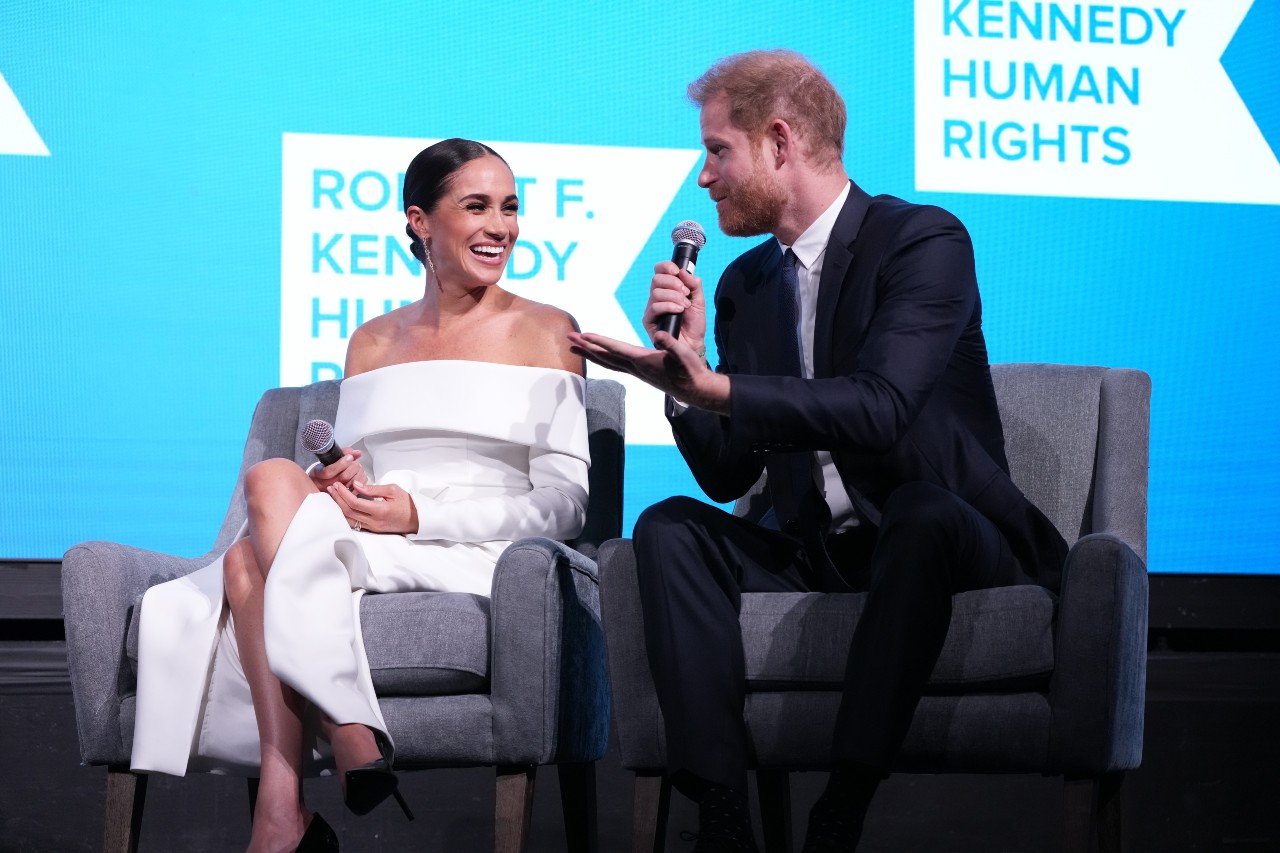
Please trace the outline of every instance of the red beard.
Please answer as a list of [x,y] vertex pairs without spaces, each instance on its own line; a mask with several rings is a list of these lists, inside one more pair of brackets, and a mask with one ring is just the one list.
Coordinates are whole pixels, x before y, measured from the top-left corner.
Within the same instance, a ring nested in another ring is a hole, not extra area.
[[750,236],[771,233],[777,224],[788,199],[782,187],[771,181],[758,159],[754,164],[750,177],[741,185],[731,188],[728,194],[717,206],[720,228],[728,236]]

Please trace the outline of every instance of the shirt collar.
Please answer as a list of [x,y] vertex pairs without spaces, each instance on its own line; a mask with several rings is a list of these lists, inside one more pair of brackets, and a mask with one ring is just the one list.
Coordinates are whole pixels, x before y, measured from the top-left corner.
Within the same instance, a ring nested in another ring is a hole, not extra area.
[[789,246],[780,240],[779,244],[784,254],[789,248],[794,252],[798,261],[807,269],[811,269],[824,252],[839,214],[850,192],[851,186],[847,181],[843,189],[831,204],[797,239],[795,243]]

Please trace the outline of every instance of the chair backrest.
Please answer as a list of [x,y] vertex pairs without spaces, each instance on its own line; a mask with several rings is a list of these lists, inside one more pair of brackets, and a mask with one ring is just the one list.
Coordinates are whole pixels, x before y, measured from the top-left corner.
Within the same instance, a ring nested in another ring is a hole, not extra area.
[[1012,478],[1027,497],[1048,516],[1069,544],[1090,533],[1111,533],[1126,543],[1145,561],[1146,536],[1150,377],[1139,370],[1048,364],[998,364],[991,369],[1005,437],[1005,448]]
[[[1052,521],[1069,544],[1090,533],[1110,532],[1126,543],[1145,561],[1150,380],[1146,373],[1136,370],[1049,364],[998,364],[991,367],[1012,479],[1027,497]],[[735,505],[735,514],[757,517],[763,510],[764,477]]]
[[[247,515],[243,495],[244,474],[252,465],[265,459],[278,457],[291,458],[305,468],[315,459],[301,444],[301,426],[312,419],[334,420],[339,398],[339,380],[328,380],[305,386],[270,389],[261,397],[253,416],[235,489],[212,552],[220,553],[228,547]],[[589,378],[586,382],[586,401],[590,451],[592,460],[589,476],[590,498],[583,533],[569,544],[592,558],[601,542],[621,535],[625,424],[623,386],[613,380]]]

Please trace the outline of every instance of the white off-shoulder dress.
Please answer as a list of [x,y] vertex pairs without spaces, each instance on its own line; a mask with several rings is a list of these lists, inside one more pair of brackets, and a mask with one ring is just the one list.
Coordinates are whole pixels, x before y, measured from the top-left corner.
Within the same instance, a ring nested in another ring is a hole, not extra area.
[[[339,444],[363,450],[361,462],[373,483],[399,485],[414,499],[420,526],[415,534],[395,535],[353,531],[333,500],[323,492],[306,497],[289,525],[267,579],[264,610],[266,647],[270,670],[338,724],[361,723],[387,734],[369,674],[359,623],[359,599],[364,592],[457,591],[489,595],[496,560],[511,542],[530,535],[567,539],[579,534],[585,519],[589,458],[583,378],[562,370],[470,361],[444,360],[392,364],[343,381],[334,434]],[[254,774],[260,759],[255,716],[223,590],[222,559],[189,575],[149,589],[141,608],[138,679],[132,769],[182,775],[189,770]],[[322,755],[311,733],[306,748],[313,759]]]

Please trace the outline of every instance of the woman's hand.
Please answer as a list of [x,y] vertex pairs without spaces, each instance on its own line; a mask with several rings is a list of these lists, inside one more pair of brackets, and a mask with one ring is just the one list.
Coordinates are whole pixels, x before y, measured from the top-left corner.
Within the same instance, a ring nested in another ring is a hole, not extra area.
[[357,460],[361,457],[362,451],[352,448],[344,448],[342,458],[331,465],[309,469],[309,475],[319,489],[326,491],[333,485],[340,483],[349,489],[353,487],[355,483],[366,483],[368,478]]
[[416,506],[407,492],[397,485],[372,485],[362,482],[355,482],[351,489],[341,483],[334,483],[327,490],[355,530],[398,534],[417,533],[419,528]]

